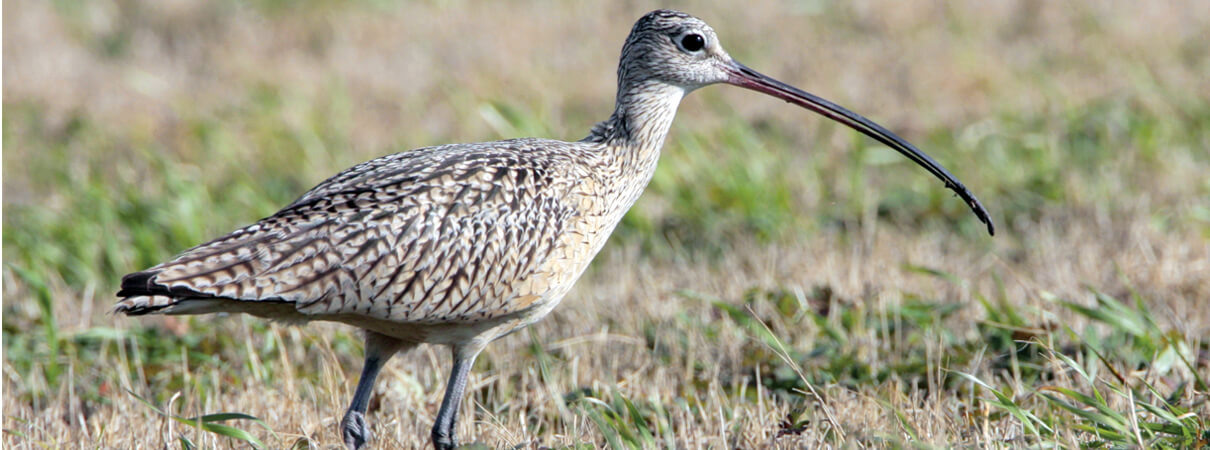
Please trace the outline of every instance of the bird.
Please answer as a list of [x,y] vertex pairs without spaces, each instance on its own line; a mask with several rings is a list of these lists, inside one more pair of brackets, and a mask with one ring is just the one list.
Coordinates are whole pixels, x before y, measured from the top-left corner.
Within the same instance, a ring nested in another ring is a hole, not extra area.
[[722,47],[714,30],[701,19],[678,11],[656,10],[639,17],[621,48],[614,112],[577,142],[532,138],[435,146],[396,153],[358,164],[318,184],[275,214],[186,251],[159,265],[122,277],[115,312],[127,315],[241,313],[291,323],[332,320],[365,330],[364,365],[352,399],[338,427],[346,448],[359,449],[372,439],[366,411],[376,377],[392,356],[425,343],[450,347],[453,364],[430,437],[435,449],[455,448],[455,426],[473,362],[490,342],[534,323],[549,314],[573,286],[653,176],[665,138],[682,99],[692,91],[712,84],[729,84],[772,96],[835,120],[903,154],[935,176],[966,203],[992,236],[995,227],[986,209],[966,187],[931,157],[880,125],[831,102],[760,73],[734,60]]

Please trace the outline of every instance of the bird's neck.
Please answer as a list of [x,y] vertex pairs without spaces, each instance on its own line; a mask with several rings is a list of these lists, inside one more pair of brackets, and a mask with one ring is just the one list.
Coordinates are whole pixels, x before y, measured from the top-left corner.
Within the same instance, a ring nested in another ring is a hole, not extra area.
[[603,218],[601,231],[608,235],[638,198],[654,175],[663,143],[669,130],[679,103],[686,91],[682,88],[660,83],[623,82],[619,89],[615,111],[608,119],[595,125],[589,135],[581,141],[600,144],[598,156],[602,163],[594,168],[595,175],[607,180],[604,191],[593,190],[590,198],[601,210],[588,213]]
[[615,110],[609,119],[594,126],[589,136],[584,141],[605,144],[606,151],[611,152],[618,161],[626,165],[635,164],[640,171],[644,169],[653,170],[665,138],[669,130],[680,102],[686,92],[684,88],[655,81],[640,81],[629,83],[623,83],[619,88]]

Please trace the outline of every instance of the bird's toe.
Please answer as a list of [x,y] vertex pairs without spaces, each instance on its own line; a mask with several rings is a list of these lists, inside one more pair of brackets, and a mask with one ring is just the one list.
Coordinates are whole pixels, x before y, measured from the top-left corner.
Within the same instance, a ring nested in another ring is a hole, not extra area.
[[369,440],[371,436],[369,428],[363,413],[355,411],[349,411],[342,420],[341,425],[342,439],[349,450],[357,450],[363,447]]
[[458,446],[452,434],[452,433],[435,430],[434,431],[431,436],[434,447],[438,450],[453,450]]

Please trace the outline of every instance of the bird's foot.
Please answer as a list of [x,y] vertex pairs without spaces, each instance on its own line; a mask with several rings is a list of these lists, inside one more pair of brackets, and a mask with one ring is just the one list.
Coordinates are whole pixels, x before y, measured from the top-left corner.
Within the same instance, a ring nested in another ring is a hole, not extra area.
[[341,421],[341,430],[343,441],[349,450],[357,450],[361,448],[370,440],[371,436],[370,430],[365,418],[364,413],[349,410]]
[[436,450],[452,450],[458,447],[452,431],[448,432],[444,432],[434,429],[431,436],[433,444]]

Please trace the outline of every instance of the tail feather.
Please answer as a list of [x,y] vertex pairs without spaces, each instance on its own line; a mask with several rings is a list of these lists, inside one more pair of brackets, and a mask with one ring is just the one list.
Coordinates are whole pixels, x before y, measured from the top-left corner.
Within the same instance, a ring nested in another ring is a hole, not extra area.
[[122,299],[114,306],[114,313],[121,313],[131,316],[170,312],[166,310],[188,300],[214,298],[213,296],[177,287],[169,287],[156,283],[156,277],[159,273],[158,269],[128,274],[123,277],[120,289],[116,295]]
[[149,314],[162,313],[165,308],[169,308],[178,303],[181,299],[168,296],[156,295],[136,295],[121,299],[115,306],[113,312],[125,314],[131,316],[137,316]]
[[154,295],[161,296],[199,298],[209,298],[215,296],[181,287],[163,285],[156,282],[156,278],[159,274],[160,270],[148,270],[129,274],[123,277],[120,288],[116,295],[120,297],[128,297]]
[[219,313],[245,313],[290,323],[299,323],[307,321],[307,317],[296,310],[293,302],[275,298],[267,298],[254,301],[249,301],[203,293],[186,288],[159,284],[156,279],[160,271],[154,269],[146,271],[133,273],[123,277],[120,289],[116,296],[122,297],[114,307],[113,312],[133,316],[152,314],[183,315]]
[[140,289],[147,289],[149,290],[154,288],[154,277],[159,274],[159,270],[148,270],[146,271],[132,273],[124,276],[121,281],[121,290],[117,295],[122,296],[128,290],[135,292]]

